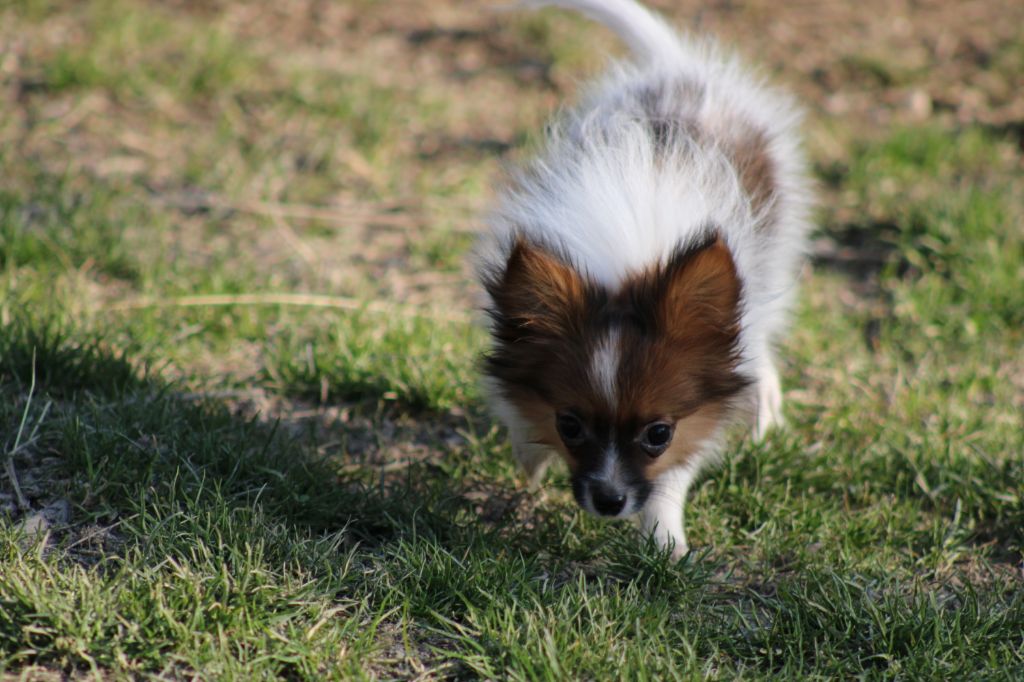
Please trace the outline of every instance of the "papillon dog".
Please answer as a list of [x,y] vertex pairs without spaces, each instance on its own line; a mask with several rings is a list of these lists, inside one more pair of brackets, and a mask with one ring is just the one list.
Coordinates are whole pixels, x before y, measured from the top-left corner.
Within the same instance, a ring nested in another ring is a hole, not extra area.
[[615,63],[583,95],[579,104],[555,117],[538,157],[509,173],[477,252],[477,270],[486,294],[492,345],[484,361],[485,383],[494,412],[507,426],[515,455],[535,485],[555,453],[567,461],[575,499],[584,510],[609,518],[640,517],[641,528],[677,558],[688,552],[682,514],[687,491],[699,471],[720,453],[726,426],[745,415],[758,438],[781,420],[781,389],[773,353],[792,306],[810,222],[811,189],[797,131],[800,115],[794,104],[709,41],[686,38],[633,0],[527,0],[526,6],[552,5],[580,11],[611,29],[630,49],[632,57]]

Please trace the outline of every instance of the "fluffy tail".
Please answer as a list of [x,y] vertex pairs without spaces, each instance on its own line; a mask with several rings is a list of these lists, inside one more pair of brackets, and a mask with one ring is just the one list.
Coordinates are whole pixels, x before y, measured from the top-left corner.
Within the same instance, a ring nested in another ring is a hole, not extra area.
[[577,11],[604,25],[614,32],[630,49],[639,61],[648,62],[677,61],[682,57],[679,36],[661,18],[633,0],[522,0],[521,6],[531,8],[554,6]]

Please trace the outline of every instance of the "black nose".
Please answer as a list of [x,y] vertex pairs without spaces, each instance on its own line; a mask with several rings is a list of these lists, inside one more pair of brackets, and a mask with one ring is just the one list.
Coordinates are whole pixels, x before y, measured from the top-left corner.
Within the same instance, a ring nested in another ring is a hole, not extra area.
[[592,502],[595,509],[599,514],[609,516],[614,516],[620,513],[625,506],[626,496],[599,483],[596,483],[590,486]]

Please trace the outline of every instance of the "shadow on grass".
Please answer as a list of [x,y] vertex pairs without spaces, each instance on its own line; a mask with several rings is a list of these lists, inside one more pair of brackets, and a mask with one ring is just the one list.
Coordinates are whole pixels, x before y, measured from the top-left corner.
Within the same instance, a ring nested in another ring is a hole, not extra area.
[[900,255],[898,240],[900,228],[894,221],[866,221],[845,223],[831,228],[815,241],[811,255],[811,262],[814,268],[834,271],[849,277],[859,289],[859,293],[875,295],[880,293],[879,276],[889,268],[894,268],[898,276],[904,275],[910,265]]
[[[468,434],[461,443],[438,443],[431,455],[391,470],[388,461],[346,463],[300,435],[310,427],[298,416],[267,422],[237,412],[222,400],[194,399],[96,340],[84,341],[54,325],[15,323],[0,327],[0,394],[8,404],[23,404],[35,365],[36,395],[53,399],[55,406],[32,451],[59,460],[62,474],[31,501],[37,507],[63,496],[73,508],[67,527],[53,529],[62,548],[80,546],[87,529],[107,528],[116,536],[93,561],[129,574],[148,567],[197,564],[244,581],[245,571],[278,572],[282,566],[303,566],[303,581],[317,575],[316,599],[373,604],[375,612],[408,619],[422,660],[449,660],[454,675],[492,677],[510,665],[509,647],[533,656],[535,641],[522,639],[521,627],[558,637],[560,650],[572,652],[579,636],[597,637],[602,646],[629,646],[633,631],[610,643],[600,640],[601,628],[642,621],[660,638],[699,657],[728,655],[738,666],[773,672],[804,660],[808,646],[822,644],[857,659],[879,653],[873,637],[851,640],[841,633],[862,627],[863,613],[877,607],[877,589],[830,569],[808,576],[795,572],[768,585],[724,567],[728,559],[704,553],[678,566],[622,523],[593,533],[590,520],[555,504],[535,505],[530,497],[486,470],[493,447]],[[959,618],[916,594],[907,599],[894,582],[887,606],[908,623],[940,621],[956,637]],[[33,662],[85,666],[82,657],[61,658],[57,637],[35,638]],[[19,620],[37,617],[34,603],[27,600],[0,633],[0,641],[24,647]],[[890,654],[909,657],[919,634],[914,629]],[[574,620],[594,603],[596,627]],[[814,605],[841,599],[841,607],[822,615]],[[80,549],[61,556],[88,565]],[[0,412],[1,424],[14,421],[16,409]],[[582,657],[575,663],[584,668],[604,659]],[[270,600],[267,618],[283,605]],[[553,622],[568,624],[566,630],[550,629]],[[336,426],[333,435],[344,438],[344,426]],[[246,593],[244,600],[271,599]],[[148,595],[144,584],[134,594]]]
[[996,124],[981,124],[981,127],[987,132],[996,137],[1003,138],[1013,141],[1021,151],[1024,151],[1024,120],[1012,120]]
[[[72,523],[94,524],[119,518],[155,495],[173,507],[175,499],[190,499],[210,505],[259,507],[272,518],[309,534],[344,533],[347,543],[374,547],[415,537],[467,551],[475,547],[501,552],[554,553],[571,563],[602,555],[599,533],[566,534],[576,508],[549,502],[540,504],[535,496],[509,481],[500,436],[484,413],[457,414],[379,407],[369,415],[351,414],[348,407],[273,410],[228,398],[197,396],[159,378],[144,365],[128,359],[95,336],[74,335],[57,324],[16,321],[0,327],[0,392],[7,407],[0,413],[5,423],[17,425],[34,372],[36,403],[50,399],[56,403],[40,433],[33,457],[59,463],[63,475],[49,477],[64,489],[42,489],[34,503],[37,508],[58,497],[68,498],[76,510]],[[986,495],[981,481],[971,488],[980,541],[1013,545],[1024,541],[1017,507]],[[950,470],[935,463],[931,477],[971,480],[972,470]],[[914,481],[914,472],[886,472],[882,479]],[[621,523],[621,536],[637,542],[632,527]],[[917,497],[917,487],[908,483],[900,495]],[[31,468],[36,460],[24,453],[22,464]],[[13,433],[0,442],[7,449]]]
[[[392,543],[425,540],[459,553],[481,548],[493,553],[557,551],[568,562],[591,555],[593,547],[567,545],[564,535],[565,507],[538,504],[534,496],[492,474],[496,431],[480,439],[473,434],[488,432],[484,415],[426,414],[422,408],[404,422],[386,409],[364,418],[320,419],[329,408],[283,411],[271,416],[227,398],[198,396],[163,380],[144,365],[127,358],[97,337],[74,333],[54,323],[17,321],[0,327],[0,395],[9,408],[0,413],[4,423],[17,425],[34,375],[36,407],[50,399],[54,404],[41,427],[38,443],[20,454],[15,464],[39,483],[30,496],[32,508],[15,513],[15,519],[58,500],[68,500],[73,509],[67,531],[74,535],[74,528],[111,525],[130,515],[179,513],[183,504],[195,512],[218,508],[258,508],[269,518],[307,535],[343,534],[346,545],[372,549]],[[61,471],[40,476],[31,473],[42,459]],[[430,422],[448,436],[440,438],[436,429],[415,428],[419,422]]]
[[[455,63],[448,71],[455,80],[469,80],[488,70],[496,68],[513,74],[521,84],[552,89],[557,88],[552,76],[552,59],[539,57],[536,53],[528,52],[522,44],[509,40],[508,33],[492,26],[486,29],[464,28],[442,28],[434,27],[412,31],[406,35],[406,40],[417,49],[430,49],[433,53],[449,56]],[[475,69],[459,65],[458,57],[466,52],[470,44],[487,55]]]

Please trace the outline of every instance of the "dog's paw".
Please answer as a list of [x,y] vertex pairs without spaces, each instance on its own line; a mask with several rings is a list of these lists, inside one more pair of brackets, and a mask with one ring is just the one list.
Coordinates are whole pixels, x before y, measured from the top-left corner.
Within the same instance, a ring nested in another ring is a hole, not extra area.
[[688,545],[684,540],[683,542],[678,543],[672,548],[670,556],[673,561],[678,562],[685,558],[689,553],[689,549]]
[[665,510],[661,510],[661,515],[645,509],[641,519],[641,528],[657,545],[662,551],[668,550],[673,561],[680,561],[690,552],[681,520],[681,509],[676,508],[672,514],[664,514]]

